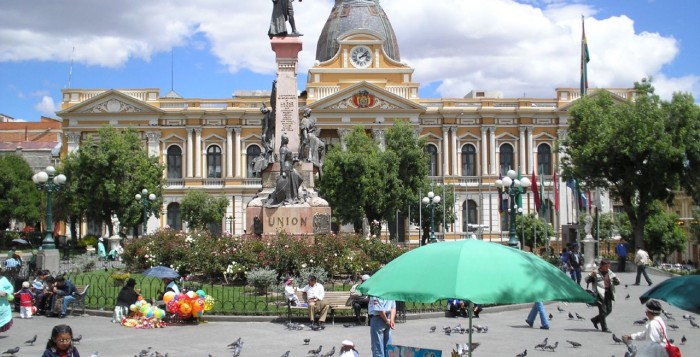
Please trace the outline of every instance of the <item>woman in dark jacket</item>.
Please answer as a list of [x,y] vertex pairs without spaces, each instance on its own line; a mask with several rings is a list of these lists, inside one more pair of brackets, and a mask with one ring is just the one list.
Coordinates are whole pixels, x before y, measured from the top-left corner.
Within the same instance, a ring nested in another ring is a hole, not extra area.
[[136,281],[132,278],[127,280],[125,286],[121,290],[117,298],[116,305],[114,311],[112,322],[116,323],[120,323],[124,317],[128,315],[130,306],[138,301],[139,293],[135,289]]

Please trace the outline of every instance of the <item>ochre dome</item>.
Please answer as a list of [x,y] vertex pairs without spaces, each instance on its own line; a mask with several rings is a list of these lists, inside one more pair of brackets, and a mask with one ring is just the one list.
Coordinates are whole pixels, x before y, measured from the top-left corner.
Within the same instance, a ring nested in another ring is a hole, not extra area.
[[339,49],[338,37],[348,31],[360,29],[369,29],[379,34],[385,41],[383,46],[384,50],[389,57],[396,61],[400,61],[400,55],[398,45],[394,31],[383,9],[379,4],[379,0],[336,0],[333,8],[318,40],[317,47],[316,60],[323,62],[328,60],[335,56]]

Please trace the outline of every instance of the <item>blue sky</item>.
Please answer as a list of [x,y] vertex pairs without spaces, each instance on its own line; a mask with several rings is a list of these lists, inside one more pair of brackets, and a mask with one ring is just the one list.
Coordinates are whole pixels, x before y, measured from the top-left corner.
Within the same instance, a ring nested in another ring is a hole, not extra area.
[[[474,89],[502,91],[506,97],[553,97],[556,87],[578,87],[581,15],[585,15],[590,54],[589,83],[591,87],[628,87],[644,76],[654,76],[658,93],[667,99],[674,90],[691,91],[698,100],[700,96],[700,42],[696,17],[700,10],[700,2],[693,0],[625,0],[520,0],[443,0],[436,2],[413,0],[381,0],[396,32],[403,61],[415,68],[414,80],[421,83],[421,97],[460,97]],[[73,59],[70,87],[89,89],[160,88],[163,96],[171,87],[171,52],[174,66],[174,89],[184,97],[203,98],[228,98],[237,89],[268,89],[274,74],[274,60],[266,33],[271,5],[266,1],[199,0],[195,2],[180,0],[128,0],[112,3],[83,0],[45,0],[23,1],[0,0],[0,113],[25,121],[38,121],[41,115],[53,117],[61,98],[61,89],[68,87],[70,64]],[[317,38],[334,0],[294,2],[300,31],[304,32],[304,48],[300,60],[300,90],[304,86],[306,70],[313,65]]]

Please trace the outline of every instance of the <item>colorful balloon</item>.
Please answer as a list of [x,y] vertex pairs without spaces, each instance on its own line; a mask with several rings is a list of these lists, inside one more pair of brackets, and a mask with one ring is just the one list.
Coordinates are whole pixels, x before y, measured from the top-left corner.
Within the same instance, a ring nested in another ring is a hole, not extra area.
[[192,311],[192,307],[187,303],[183,303],[180,307],[180,313],[184,315],[190,314]]
[[131,304],[130,307],[130,311],[134,312],[137,311],[138,307],[137,308],[136,304]]
[[188,291],[186,295],[187,295],[187,298],[192,299],[194,299],[196,296],[195,292],[191,291]]
[[169,291],[165,293],[163,297],[163,300],[166,304],[175,298],[175,294],[173,291]]
[[206,296],[206,292],[205,294],[204,290],[200,289],[196,291],[196,293],[200,298],[204,298]]

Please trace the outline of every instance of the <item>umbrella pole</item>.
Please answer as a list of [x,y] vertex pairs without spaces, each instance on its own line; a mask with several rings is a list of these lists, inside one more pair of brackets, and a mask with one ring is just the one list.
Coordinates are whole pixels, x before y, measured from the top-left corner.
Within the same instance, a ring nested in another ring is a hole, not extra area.
[[469,301],[468,305],[469,311],[469,331],[468,350],[469,352],[468,356],[471,357],[472,355],[472,320],[474,308],[474,305],[472,301]]

